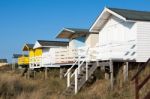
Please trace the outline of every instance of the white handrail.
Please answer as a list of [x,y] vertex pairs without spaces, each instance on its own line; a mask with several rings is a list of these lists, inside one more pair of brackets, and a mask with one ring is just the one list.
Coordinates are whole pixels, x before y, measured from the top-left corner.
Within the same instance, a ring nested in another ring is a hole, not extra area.
[[[86,57],[87,57],[88,52],[89,48],[86,49],[83,49],[83,48],[82,49],[80,48],[80,49],[78,49],[78,60],[75,61],[75,63],[71,66],[71,68],[68,69],[66,74],[64,75],[65,78],[67,76],[67,87],[69,87],[70,86],[70,81],[73,76],[75,76],[75,83],[77,83],[77,75],[79,74],[80,71],[80,68],[84,62],[87,60]],[[78,68],[75,69],[74,73],[71,75],[71,71],[76,64],[78,65]],[[76,90],[75,91],[77,91],[77,84],[76,84],[76,86],[75,86],[76,88],[75,88]],[[83,51],[87,53],[83,54]],[[83,61],[80,63],[81,60]],[[83,59],[82,57],[84,57]],[[78,64],[77,63],[78,63]]]
[[[69,68],[67,72],[64,76],[65,78],[67,75],[73,68],[77,63],[79,60],[74,61],[76,62],[70,67],[72,68]],[[80,55],[78,52],[78,59],[82,59],[80,58],[84,56],[82,55]],[[79,48],[81,49],[78,49],[78,51],[85,51],[83,48]],[[86,49],[86,55],[85,53],[86,56],[88,51]],[[77,67],[79,68],[81,64]],[[85,61],[84,60],[84,62],[85,62]],[[82,63],[83,65],[83,62]]]
[[[77,69],[79,74],[79,71],[84,62],[88,61],[87,60],[89,48],[86,50],[86,54],[85,57],[86,57],[79,65]],[[74,71],[74,72],[71,76],[71,78],[74,76],[76,71]]]
[[[82,60],[82,62],[78,67],[77,69],[79,70],[79,69],[86,60],[85,58],[83,62]],[[74,72],[71,76],[71,78],[74,76],[75,72],[74,70]],[[78,71],[78,73],[79,73],[79,72]]]
[[79,61],[77,61],[70,67],[72,68],[69,68],[67,72],[64,76],[65,78],[67,75],[73,68],[77,63]]

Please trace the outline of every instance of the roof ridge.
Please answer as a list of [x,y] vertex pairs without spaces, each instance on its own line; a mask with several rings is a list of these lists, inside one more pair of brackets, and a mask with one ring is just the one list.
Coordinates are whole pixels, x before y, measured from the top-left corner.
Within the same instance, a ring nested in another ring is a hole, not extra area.
[[107,8],[111,10],[112,9],[121,10],[132,11],[141,12],[145,12],[150,13],[150,11],[142,10],[133,9],[123,8],[119,8],[107,7]]
[[39,42],[64,42],[68,43],[68,41],[61,41],[49,40],[36,40]]

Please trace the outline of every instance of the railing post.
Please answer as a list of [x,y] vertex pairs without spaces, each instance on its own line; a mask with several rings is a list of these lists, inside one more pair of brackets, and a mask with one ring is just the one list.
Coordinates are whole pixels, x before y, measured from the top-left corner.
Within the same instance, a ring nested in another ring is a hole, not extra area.
[[67,73],[68,71],[67,78],[67,87],[70,87],[70,76],[71,74],[69,68],[68,70]]
[[86,58],[86,82],[88,79],[88,59],[89,57],[87,56],[91,56],[89,54],[91,53],[88,53],[88,50],[86,56],[85,54]]
[[69,63],[69,46],[67,46],[67,63]]
[[78,74],[80,74],[80,66],[79,68],[80,64],[80,56],[78,54]]
[[78,90],[78,72],[76,68],[75,73],[75,94],[77,94]]
[[88,79],[88,62],[86,60],[86,82]]

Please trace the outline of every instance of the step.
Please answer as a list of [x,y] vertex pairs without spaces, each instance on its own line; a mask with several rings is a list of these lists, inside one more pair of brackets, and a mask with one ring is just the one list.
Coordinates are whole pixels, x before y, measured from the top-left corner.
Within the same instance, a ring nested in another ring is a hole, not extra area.
[[103,66],[109,66],[110,63],[108,62],[98,62],[98,64],[96,65]]
[[[86,67],[85,63],[83,64],[84,66],[83,70],[82,68],[80,74],[78,74],[78,92],[87,81],[86,80]],[[89,72],[87,73],[89,73],[89,77],[88,80],[93,79],[92,75],[95,70],[97,67],[97,63],[95,62],[91,62],[89,66],[88,64],[88,68]],[[72,83],[71,83],[70,87],[67,88],[65,92],[65,95],[69,95],[74,94],[75,83],[74,79]]]
[[[91,67],[88,66],[88,71]],[[83,70],[86,70],[86,67],[84,67]]]

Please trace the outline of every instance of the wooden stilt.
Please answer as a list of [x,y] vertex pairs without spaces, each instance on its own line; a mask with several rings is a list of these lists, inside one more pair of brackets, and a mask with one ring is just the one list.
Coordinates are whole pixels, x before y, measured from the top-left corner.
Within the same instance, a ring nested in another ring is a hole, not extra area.
[[27,79],[30,79],[30,70],[29,67],[27,72],[28,74],[27,75]]
[[109,73],[105,72],[105,79],[108,80],[109,80]]
[[12,58],[12,60],[12,70],[13,72],[13,68],[14,62]]
[[135,79],[135,99],[139,99],[139,89],[138,84],[139,86],[139,82],[138,75]]
[[47,79],[47,67],[45,67],[45,79]]
[[27,79],[27,73],[25,73],[25,79]]
[[110,82],[111,90],[113,90],[114,84],[114,74],[113,65],[113,61],[111,59],[109,63],[110,69]]
[[70,87],[70,79],[71,73],[69,72],[67,76],[67,87]]
[[60,68],[60,79],[63,79],[64,75],[64,68]]
[[12,59],[12,71],[16,70],[15,69],[16,62],[15,59]]
[[124,81],[125,83],[128,79],[128,67],[129,63],[127,62],[125,62],[123,70],[124,75],[123,73],[124,77]]
[[35,80],[36,73],[35,69],[34,72],[34,78]]

